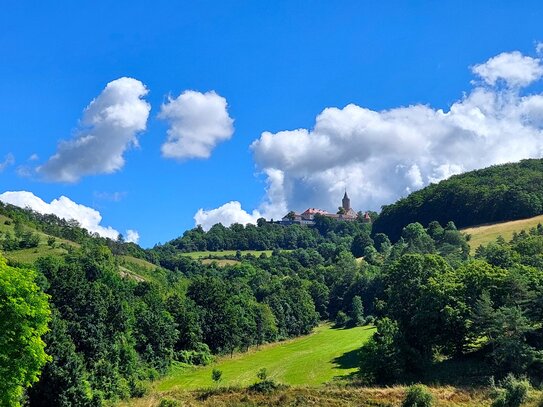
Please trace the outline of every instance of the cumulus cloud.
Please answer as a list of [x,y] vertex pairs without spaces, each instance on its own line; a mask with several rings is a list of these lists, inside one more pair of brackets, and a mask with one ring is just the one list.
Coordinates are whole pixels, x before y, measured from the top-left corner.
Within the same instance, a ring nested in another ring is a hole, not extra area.
[[228,226],[234,223],[246,224],[249,223],[256,223],[257,218],[261,217],[260,213],[256,210],[251,214],[248,213],[241,208],[240,202],[236,201],[231,201],[216,209],[208,210],[199,209],[194,217],[196,225],[201,225],[204,230],[209,230],[214,224],[221,223],[225,226]]
[[2,162],[0,162],[0,173],[2,172],[8,167],[14,164],[15,162],[15,158],[13,154],[12,153],[8,153]]
[[[476,65],[472,68],[473,72],[482,78],[488,85],[495,85],[498,81],[502,80],[506,82],[508,86],[526,86],[541,78],[543,74],[543,70],[540,59],[522,55],[519,51],[509,52],[504,52],[494,57],[482,64]],[[538,43],[537,50],[540,48]]]
[[[344,189],[348,190],[354,208],[360,210],[379,210],[382,205],[391,203],[412,191],[465,171],[523,159],[543,157],[543,93],[528,93],[522,88],[543,76],[539,60],[524,56],[518,52],[499,55],[472,69],[485,80],[451,105],[449,110],[435,109],[427,105],[415,105],[379,111],[351,104],[341,108],[332,107],[324,109],[317,117],[313,128],[280,131],[276,133],[264,132],[251,146],[255,162],[268,181],[268,187],[259,211],[264,216],[278,218],[290,210],[302,211],[309,207],[317,207],[332,211],[340,204]],[[250,215],[239,206],[230,204],[227,218]],[[211,211],[215,215],[212,221],[221,221],[221,210]],[[499,85],[502,80],[506,86]]]
[[139,241],[140,236],[138,232],[134,230],[128,229],[126,232],[126,236],[125,241],[129,243],[136,243],[136,245]]
[[175,99],[171,98],[162,106],[158,117],[167,121],[169,125],[167,132],[167,140],[162,146],[163,157],[180,159],[201,158],[208,158],[216,145],[222,141],[230,139],[233,133],[233,121],[228,114],[226,99],[213,91],[204,93],[189,90],[184,92]]
[[[102,217],[99,211],[92,208],[79,204],[64,196],[47,203],[32,193],[27,191],[8,191],[0,194],[0,201],[23,208],[30,208],[35,211],[42,214],[53,214],[61,218],[68,220],[76,220],[81,226],[90,232],[99,234],[101,236],[116,240],[120,232],[109,226],[105,226],[101,225]],[[127,237],[131,237],[136,243],[139,238],[139,234],[132,230],[127,230]]]
[[36,170],[48,180],[59,182],[76,182],[83,176],[94,174],[110,173],[120,170],[125,164],[124,154],[129,147],[138,145],[137,134],[145,129],[151,106],[142,98],[149,92],[141,81],[131,78],[124,77],[108,83],[104,90],[88,106],[84,112],[80,127],[73,139],[60,142],[56,153],[43,165]]

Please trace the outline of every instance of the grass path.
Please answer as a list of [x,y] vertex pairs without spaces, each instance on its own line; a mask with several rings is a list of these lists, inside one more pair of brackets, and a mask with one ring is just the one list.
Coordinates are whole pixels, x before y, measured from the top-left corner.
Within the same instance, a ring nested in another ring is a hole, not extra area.
[[462,232],[470,234],[472,236],[470,242],[471,253],[474,254],[476,249],[481,245],[485,245],[490,242],[495,241],[497,237],[501,235],[507,242],[512,238],[513,232],[519,232],[522,230],[528,230],[532,227],[536,227],[539,223],[543,223],[543,215],[542,215],[531,218],[512,221],[479,226],[463,229]]
[[266,368],[270,378],[279,382],[291,385],[299,385],[316,386],[328,382],[337,376],[345,376],[357,370],[357,353],[359,349],[375,330],[370,327],[359,327],[348,329],[335,329],[328,325],[320,325],[310,335],[279,343],[267,345],[258,350],[252,350],[246,353],[237,354],[232,358],[226,356],[210,366],[195,368],[188,368],[180,366],[174,367],[170,375],[158,383],[156,389],[161,392],[176,389],[191,390],[212,386],[211,373],[214,367],[220,369],[223,373],[222,386],[246,386],[255,382],[257,372],[262,368]]

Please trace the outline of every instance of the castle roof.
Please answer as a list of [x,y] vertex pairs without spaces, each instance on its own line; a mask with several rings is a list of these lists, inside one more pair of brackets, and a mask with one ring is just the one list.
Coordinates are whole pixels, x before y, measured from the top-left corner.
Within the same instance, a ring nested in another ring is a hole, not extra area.
[[323,215],[328,214],[328,212],[324,210],[316,208],[308,208],[307,210],[302,213],[302,215],[312,215],[319,214]]

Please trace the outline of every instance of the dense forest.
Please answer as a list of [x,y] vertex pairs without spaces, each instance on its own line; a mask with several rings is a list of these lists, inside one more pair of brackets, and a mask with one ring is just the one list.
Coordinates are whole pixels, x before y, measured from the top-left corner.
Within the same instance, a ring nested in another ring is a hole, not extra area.
[[460,228],[487,223],[531,217],[543,213],[543,159],[530,159],[515,163],[500,165],[453,176],[437,184],[432,184],[427,187],[415,192],[391,205],[383,207],[379,217],[374,224],[373,233],[386,233],[393,242],[398,239],[404,226],[410,223],[419,222],[425,225],[434,220],[444,224],[451,220]]
[[[352,383],[378,385],[427,381],[440,384],[488,384],[490,380],[524,377],[535,385],[540,385],[543,369],[543,226],[515,234],[510,242],[501,239],[480,248],[470,257],[469,237],[459,232],[454,221],[407,222],[393,238],[361,222],[344,222],[318,216],[315,227],[285,226],[260,221],[257,225],[214,226],[207,232],[195,227],[176,240],[144,250],[119,238],[115,241],[92,235],[74,223],[6,205],[0,205],[3,224],[0,233],[0,360],[0,405],[57,406],[98,406],[146,394],[150,382],[167,373],[174,362],[189,365],[207,365],[217,356],[247,351],[250,347],[307,334],[321,321],[331,321],[338,327],[371,324],[378,330],[360,352],[360,369]],[[535,196],[538,160],[528,160],[517,166],[494,167],[466,178],[456,177],[450,182],[469,181],[474,189],[497,191],[495,180],[507,176],[531,183]],[[228,264],[204,263],[186,256],[189,250],[258,249],[272,250],[271,255],[239,256]],[[453,189],[442,182],[423,191],[421,197],[438,188],[434,198],[421,201],[438,202]],[[21,250],[33,250],[40,256],[30,263],[4,259]],[[134,275],[127,269],[126,256],[144,262],[152,270]],[[456,374],[438,375],[444,366],[458,366]],[[397,203],[397,208],[408,208],[413,195]],[[390,206],[375,222],[396,212]],[[512,199],[513,207],[519,195],[503,193]],[[482,215],[484,211],[472,208],[468,210]],[[478,195],[482,206],[488,203]]]

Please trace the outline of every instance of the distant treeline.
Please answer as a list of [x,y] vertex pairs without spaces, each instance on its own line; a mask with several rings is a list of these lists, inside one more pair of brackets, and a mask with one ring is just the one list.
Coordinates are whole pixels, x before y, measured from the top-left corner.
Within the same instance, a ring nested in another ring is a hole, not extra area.
[[99,243],[110,248],[115,255],[130,255],[139,258],[146,259],[148,256],[145,250],[136,244],[124,242],[123,238],[121,235],[115,240],[103,237],[84,228],[74,219],[67,220],[59,217],[53,214],[41,214],[29,208],[24,209],[16,206],[4,203],[0,201],[0,214],[10,218],[9,223],[13,222],[15,227],[15,239],[11,236],[0,236],[0,247],[7,251],[20,248],[37,246],[36,237],[32,234],[31,238],[24,235],[24,231],[18,234],[18,229],[23,225],[40,231],[52,237],[63,239],[76,243],[81,244],[91,241]]
[[335,241],[337,237],[349,236],[353,237],[359,234],[369,234],[371,230],[371,225],[366,223],[337,221],[326,217],[317,215],[315,219],[315,225],[311,227],[298,225],[284,226],[279,224],[267,222],[262,218],[257,221],[257,225],[248,224],[246,225],[236,224],[226,227],[219,223],[214,225],[206,232],[199,226],[185,232],[182,236],[163,245],[155,246],[153,252],[166,252],[170,251],[181,252],[206,251],[237,250],[267,250],[282,249],[289,250],[301,248],[314,248],[319,244],[330,240]]
[[417,221],[425,225],[434,220],[444,224],[451,220],[460,228],[487,223],[531,217],[543,213],[543,159],[531,159],[515,163],[495,166],[454,176],[437,184],[433,184],[408,196],[391,205],[384,206],[373,227],[373,233],[385,233],[394,241],[398,239],[404,226]]

